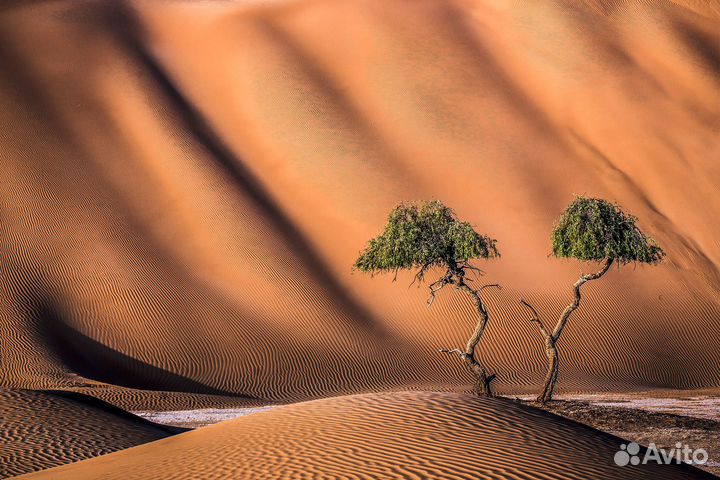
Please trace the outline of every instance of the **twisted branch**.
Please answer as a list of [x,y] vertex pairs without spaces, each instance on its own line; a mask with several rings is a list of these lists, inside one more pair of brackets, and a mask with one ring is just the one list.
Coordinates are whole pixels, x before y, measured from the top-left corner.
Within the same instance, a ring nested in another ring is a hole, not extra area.
[[430,295],[427,301],[428,307],[431,306],[434,301],[436,293],[449,284],[453,283],[453,274],[449,269],[441,278],[429,285]]
[[[456,289],[464,292],[471,296],[480,318],[471,337],[468,341],[465,351],[458,349],[443,349],[439,351],[450,355],[457,354],[478,377],[477,392],[492,395],[491,382],[498,376],[494,374],[488,375],[486,371],[476,360],[474,351],[482,336],[489,319],[489,315],[481,297],[481,291],[493,287],[501,289],[500,284],[486,284],[477,289],[470,287],[466,282],[472,279],[465,279],[465,271],[469,270],[484,275],[481,270],[465,262],[460,263],[448,262],[446,271],[440,278],[429,285],[430,296],[427,301],[428,307],[432,305],[438,292],[448,285],[453,285]],[[422,266],[416,274],[410,286],[416,282],[423,283],[426,273],[435,263],[429,262]]]
[[438,351],[442,353],[453,354],[457,354],[463,359],[467,357],[467,356],[464,352],[459,349],[455,348],[456,349],[441,349]]
[[484,285],[476,290],[479,292],[480,292],[486,288],[492,287],[496,287],[497,289],[501,290],[502,288],[500,284],[488,284]]
[[613,263],[613,259],[607,259],[604,265],[597,273],[582,275],[574,285],[574,300],[562,313],[553,331],[552,336],[553,340],[557,341],[566,325],[569,318],[573,311],[579,307],[581,299],[581,288],[586,282],[600,278],[607,272]]
[[521,297],[520,303],[526,307],[531,311],[533,316],[528,320],[531,322],[537,324],[542,334],[545,339],[552,339],[552,337],[543,324],[535,308],[523,299]]

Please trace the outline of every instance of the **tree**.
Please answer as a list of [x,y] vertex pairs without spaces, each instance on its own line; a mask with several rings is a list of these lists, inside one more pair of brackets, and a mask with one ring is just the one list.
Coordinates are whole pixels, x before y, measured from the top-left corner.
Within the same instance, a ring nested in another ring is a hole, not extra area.
[[574,300],[562,313],[552,331],[546,329],[536,310],[525,300],[519,300],[532,314],[530,321],[537,324],[544,341],[548,363],[548,369],[543,389],[537,398],[537,402],[546,403],[552,399],[554,389],[557,382],[559,358],[557,343],[572,313],[579,307],[581,299],[581,287],[588,281],[599,279],[609,270],[613,263],[617,263],[618,267],[630,263],[641,263],[655,265],[661,262],[665,254],[652,238],[645,235],[636,225],[636,217],[623,212],[618,205],[600,199],[578,196],[566,209],[555,225],[552,235],[552,255],[561,258],[574,258],[587,262],[602,262],[601,268],[595,273],[582,275],[574,285]]
[[489,320],[489,314],[481,296],[482,289],[493,287],[500,288],[498,284],[486,285],[476,289],[469,285],[472,280],[465,275],[469,271],[483,273],[469,262],[474,259],[487,259],[499,257],[495,240],[476,232],[469,223],[459,221],[452,210],[438,200],[420,204],[400,204],[392,210],[382,233],[370,241],[354,263],[353,269],[372,274],[394,272],[396,277],[399,270],[417,269],[413,281],[423,282],[427,272],[434,267],[444,268],[445,272],[440,278],[429,285],[430,295],[427,305],[431,306],[438,291],[449,284],[467,294],[472,300],[479,317],[477,325],[464,350],[456,349],[440,351],[451,355],[457,354],[477,377],[476,392],[492,396],[491,382],[496,378],[495,374],[490,375],[478,362],[475,351]]

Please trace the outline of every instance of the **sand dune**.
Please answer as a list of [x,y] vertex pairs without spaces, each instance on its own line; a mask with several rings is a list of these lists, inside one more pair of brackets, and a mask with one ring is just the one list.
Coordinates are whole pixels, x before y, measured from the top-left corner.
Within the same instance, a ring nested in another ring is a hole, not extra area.
[[462,369],[435,350],[462,344],[475,319],[463,297],[447,292],[428,310],[425,289],[406,288],[411,276],[372,279],[349,273],[354,256],[380,227],[388,210],[400,200],[440,198],[498,241],[503,258],[483,266],[488,281],[503,283],[504,290],[487,294],[493,320],[483,345],[483,360],[500,373],[499,388],[510,393],[531,390],[541,379],[545,364],[540,339],[516,301],[521,295],[533,301],[547,319],[557,315],[569,299],[569,286],[586,266],[548,258],[551,223],[576,192],[619,201],[668,252],[668,263],[658,268],[623,268],[587,288],[587,300],[563,338],[562,389],[575,390],[714,387],[720,385],[720,282],[718,128],[720,119],[717,2],[535,2],[528,4],[460,0],[453,2],[308,1],[304,2],[4,2],[0,10],[0,165],[2,276],[0,280],[1,385],[16,388],[84,388],[97,382],[137,388],[287,401],[371,390],[420,387],[453,388],[470,380]]
[[620,444],[617,438],[543,412],[529,409],[511,401],[444,393],[406,393],[372,394],[327,399],[278,408],[197,430],[121,452],[22,478],[87,478],[122,479],[159,478],[190,479],[194,478],[281,479],[311,478],[388,479],[423,478],[452,479],[673,479],[710,478],[698,470],[674,465],[646,465],[617,467],[612,459]]
[[44,469],[101,455],[167,437],[183,430],[154,424],[94,399],[76,394],[72,395],[25,391],[11,391],[2,389],[0,393],[0,479]]
[[541,339],[518,303],[520,296],[532,301],[548,322],[570,301],[570,285],[592,266],[548,258],[552,222],[577,193],[618,201],[668,253],[667,262],[657,268],[625,267],[586,287],[584,299],[562,338],[561,391],[720,388],[720,89],[720,4],[716,1],[683,0],[498,2],[490,0],[325,0],[236,2],[27,0],[0,2],[0,388],[0,477],[55,466],[165,437],[168,432],[88,401],[18,389],[54,389],[91,395],[130,410],[180,410],[211,406],[242,407],[379,391],[281,407],[40,474],[73,478],[304,478],[311,474],[363,478],[696,478],[694,469],[617,469],[611,462],[619,440],[507,401],[478,399],[455,393],[397,393],[409,389],[454,392],[464,389],[472,377],[437,349],[463,345],[475,322],[472,306],[457,292],[443,292],[428,310],[426,288],[407,288],[413,275],[371,278],[349,271],[357,253],[381,227],[389,210],[399,201],[438,198],[497,241],[503,258],[483,265],[484,279],[505,288],[486,293],[492,321],[481,345],[482,362],[500,375],[495,387],[506,394],[535,391],[546,369]]

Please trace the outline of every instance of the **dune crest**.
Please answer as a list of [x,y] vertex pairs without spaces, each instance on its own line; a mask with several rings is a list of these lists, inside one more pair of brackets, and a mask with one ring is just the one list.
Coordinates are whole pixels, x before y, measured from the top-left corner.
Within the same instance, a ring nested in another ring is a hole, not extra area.
[[184,430],[155,424],[94,399],[80,395],[46,392],[16,391],[0,389],[0,478],[6,478],[98,456],[170,436]]
[[483,480],[516,478],[597,479],[679,479],[708,478],[707,474],[686,466],[653,464],[617,467],[612,459],[622,440],[544,412],[528,408],[511,401],[448,393],[418,392],[398,392],[389,394],[370,394],[326,399],[282,407],[236,419],[95,459],[25,477],[38,479],[65,476],[78,480],[88,478],[122,479],[131,471],[134,478],[213,479],[218,478],[257,479],[334,478],[363,479],[449,478]]

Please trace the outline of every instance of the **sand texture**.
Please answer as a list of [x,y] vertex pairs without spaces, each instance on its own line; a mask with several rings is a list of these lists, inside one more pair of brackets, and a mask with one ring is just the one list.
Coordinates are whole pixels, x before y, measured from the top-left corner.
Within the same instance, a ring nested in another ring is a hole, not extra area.
[[26,391],[12,391],[1,389],[0,394],[0,478],[5,478],[81,460],[127,448],[140,444],[164,438],[182,430],[153,424],[89,397],[75,395],[68,397],[50,393]]
[[579,390],[708,387],[720,383],[720,266],[719,124],[717,3],[713,2],[533,2],[533,6],[478,1],[242,3],[208,2],[56,2],[6,2],[0,11],[0,163],[2,274],[0,281],[1,382],[3,386],[37,388],[84,385],[87,378],[128,387],[213,394],[231,393],[278,401],[416,385],[462,384],[470,378],[437,348],[462,345],[475,320],[470,303],[458,293],[446,292],[428,309],[426,288],[407,288],[411,275],[371,278],[350,272],[350,265],[365,242],[379,230],[390,207],[402,200],[439,198],[498,242],[503,258],[482,265],[487,281],[503,283],[503,291],[486,293],[493,320],[482,346],[482,359],[500,374],[498,387],[512,391],[538,384],[545,366],[541,339],[517,301],[520,296],[532,300],[548,322],[563,309],[578,274],[595,266],[548,258],[551,225],[575,192],[619,201],[668,252],[667,264],[656,268],[626,267],[587,287],[586,300],[563,337],[562,386]]
[[574,479],[593,480],[630,479],[677,480],[710,477],[695,469],[675,465],[615,466],[613,457],[621,442],[616,438],[537,410],[533,410],[508,400],[481,398],[450,393],[402,392],[339,397],[286,406],[236,419],[95,459],[33,475],[25,478],[130,479],[296,479],[321,478],[365,479],[465,479],[469,480],[546,479]]
[[[618,201],[669,254],[659,267],[625,266],[584,287],[583,304],[562,334],[560,392],[634,391],[720,387],[720,7],[717,1],[496,0],[110,1],[0,1],[0,387],[7,389],[68,390],[93,395],[129,410],[174,410],[287,403],[343,395],[411,390],[463,391],[473,378],[456,360],[437,350],[463,346],[476,321],[472,305],[462,294],[446,288],[428,309],[426,287],[409,287],[412,273],[370,278],[349,268],[367,240],[378,233],[390,209],[400,201],[439,198],[481,231],[497,239],[502,258],[479,264],[486,274],[479,282],[501,283],[504,289],[484,291],[492,320],[478,350],[481,361],[499,375],[495,388],[509,394],[536,393],[546,368],[542,339],[517,300],[530,300],[549,324],[571,300],[571,283],[597,266],[549,258],[551,225],[576,193]],[[77,466],[77,478],[93,477],[92,467],[117,477],[143,453],[152,462],[132,475],[147,475],[164,465],[187,462],[171,474],[207,477],[281,470],[300,477],[300,454],[316,452],[310,466],[318,472],[364,471],[366,476],[450,472],[500,478],[513,476],[497,455],[509,455],[519,478],[536,478],[558,453],[575,478],[609,478],[632,471],[608,471],[610,441],[567,423],[519,409],[520,421],[505,412],[506,404],[441,394],[364,396],[279,408]],[[130,427],[117,427],[110,443],[96,442],[99,453],[141,442]],[[338,412],[346,414],[354,428],[379,440],[363,443],[337,423]],[[26,394],[9,392],[4,404],[32,400]],[[80,454],[57,452],[56,460],[80,459]],[[459,413],[493,425],[489,432]],[[30,417],[20,430],[45,424]],[[436,456],[424,464],[422,451]],[[364,457],[367,470],[354,469]],[[528,442],[528,453],[514,448]]]

